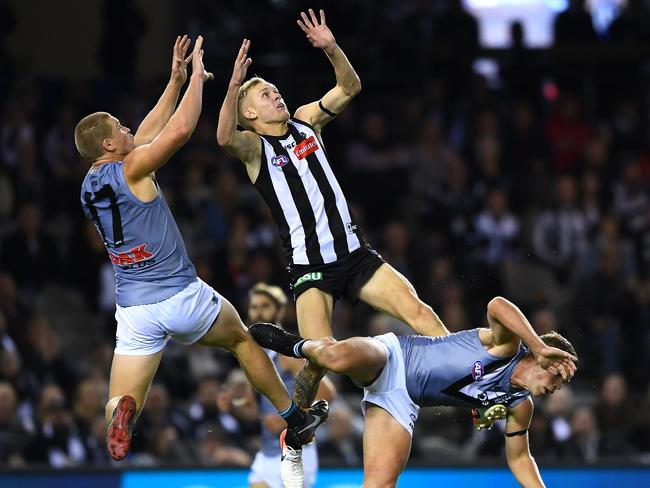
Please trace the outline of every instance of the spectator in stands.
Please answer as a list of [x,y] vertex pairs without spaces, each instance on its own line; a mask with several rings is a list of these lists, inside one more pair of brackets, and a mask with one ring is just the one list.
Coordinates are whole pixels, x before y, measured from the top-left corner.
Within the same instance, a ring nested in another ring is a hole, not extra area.
[[549,422],[554,445],[554,449],[557,449],[558,445],[569,440],[572,434],[571,420],[571,414],[574,407],[574,397],[572,389],[567,384],[561,389],[547,397],[544,407],[544,413]]
[[60,254],[53,238],[43,229],[40,208],[36,205],[32,203],[23,205],[18,209],[17,229],[3,240],[1,245],[0,266],[13,276],[20,291],[29,295],[38,291],[48,282],[56,281],[59,277],[59,271],[61,267]]
[[575,169],[578,162],[583,153],[584,147],[592,131],[591,126],[583,115],[579,99],[574,94],[566,94],[558,101],[553,114],[546,122],[545,131],[551,153],[553,170],[558,174],[566,173]]
[[219,410],[217,406],[217,398],[219,393],[220,385],[216,379],[210,376],[199,379],[195,397],[187,410],[194,429],[195,433],[207,424],[213,424],[219,421]]
[[84,462],[86,453],[71,411],[67,406],[63,390],[54,384],[49,384],[43,388],[38,403],[36,414],[36,422],[37,428],[35,438],[29,449],[27,457],[30,462],[45,463],[52,467],[59,468],[78,466]]
[[327,424],[326,436],[321,436],[318,446],[320,458],[325,462],[332,462],[340,465],[355,466],[360,465],[363,457],[362,452],[361,431],[354,424],[354,416],[347,405],[340,402],[332,406],[329,419]]
[[135,453],[146,451],[157,442],[165,440],[161,438],[156,439],[156,435],[162,435],[166,427],[173,427],[180,438],[184,440],[191,436],[191,423],[185,414],[172,403],[167,390],[161,383],[155,383],[151,385],[145,405],[134,429],[134,433],[131,450]]
[[207,425],[200,433],[198,438],[200,445],[200,464],[207,466],[249,467],[252,461],[250,454],[238,447],[230,445],[224,442],[223,433],[218,425]]
[[596,32],[593,26],[592,20],[587,8],[587,2],[584,0],[570,0],[569,8],[557,16],[555,20],[554,31],[555,46],[567,47],[578,45],[587,45],[595,43],[597,40]]
[[555,271],[556,275],[561,282],[566,282],[569,278],[586,245],[586,221],[581,211],[577,206],[576,184],[573,177],[566,175],[558,178],[556,185],[555,203],[542,211],[537,217],[534,223],[533,236],[533,245],[536,256],[546,265]]
[[149,440],[146,451],[134,454],[132,464],[136,466],[155,466],[159,467],[176,466],[184,466],[192,463],[194,457],[179,435],[175,427],[170,425],[155,428],[148,434]]
[[587,406],[580,406],[574,412],[571,419],[571,435],[567,441],[562,444],[561,449],[563,459],[593,463],[597,461],[601,452],[602,444],[601,434],[598,429],[597,422],[593,409]]
[[23,354],[25,366],[34,373],[42,385],[51,382],[61,386],[67,395],[72,395],[77,382],[79,373],[74,363],[61,350],[60,337],[52,328],[47,317],[39,313],[30,318],[27,327],[27,345]]
[[[476,249],[475,254],[478,262],[497,270],[502,264],[512,261],[515,257],[519,234],[519,223],[517,218],[509,211],[507,195],[502,189],[492,189],[488,194],[486,205],[474,219],[474,235],[472,240]],[[499,294],[498,289],[493,292]]]
[[621,375],[614,373],[605,377],[600,390],[600,400],[595,411],[598,421],[599,429],[610,442],[614,442],[623,446],[628,444],[634,426],[638,408],[633,406],[628,396],[626,379]]
[[632,419],[634,426],[631,439],[636,449],[640,452],[646,454],[650,454],[650,382],[648,385],[640,403],[637,407],[634,415]]
[[10,383],[3,381],[0,384],[0,463],[6,466],[13,467],[25,466],[25,451],[31,440],[28,432],[23,426],[17,416],[17,405],[18,407],[16,392]]
[[[85,379],[76,388],[73,408],[74,412],[74,418],[79,430],[79,435],[83,442],[87,453],[86,457],[90,460],[90,452],[94,446],[88,446],[88,439],[93,439],[93,431],[97,417],[103,415],[104,411],[105,399],[108,394],[108,388],[105,382],[91,379]],[[102,448],[104,443],[101,443]]]

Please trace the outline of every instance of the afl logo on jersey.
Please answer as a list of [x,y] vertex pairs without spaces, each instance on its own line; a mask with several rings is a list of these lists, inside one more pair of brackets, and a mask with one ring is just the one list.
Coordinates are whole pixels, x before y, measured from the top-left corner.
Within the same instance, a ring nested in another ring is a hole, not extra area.
[[271,159],[271,164],[275,167],[279,169],[283,167],[289,163],[289,159],[287,156],[283,155],[278,155],[280,156],[276,156]]
[[483,378],[484,372],[484,367],[481,361],[475,361],[475,362],[472,368],[472,377],[475,381],[479,381]]

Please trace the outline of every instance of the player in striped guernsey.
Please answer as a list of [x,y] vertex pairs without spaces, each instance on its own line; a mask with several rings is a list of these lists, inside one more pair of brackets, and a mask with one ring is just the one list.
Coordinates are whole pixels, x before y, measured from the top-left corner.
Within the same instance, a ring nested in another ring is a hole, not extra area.
[[496,297],[487,305],[488,328],[478,328],[434,338],[415,335],[397,336],[391,333],[373,337],[355,337],[338,342],[331,338],[306,340],[288,333],[270,324],[255,323],[248,329],[261,346],[294,357],[305,357],[332,371],[349,376],[356,384],[364,386],[362,409],[365,417],[364,436],[364,487],[394,487],[409,457],[412,433],[421,407],[449,405],[470,407],[481,411],[478,427],[491,427],[495,420],[505,419],[505,441],[508,466],[521,485],[527,487],[544,487],[543,481],[529,449],[528,430],[533,414],[533,403],[530,397],[553,393],[572,378],[576,371],[577,356],[572,344],[556,332],[538,336],[526,318],[516,306],[502,297]]
[[[355,301],[359,299],[406,322],[420,334],[434,336],[449,333],[432,309],[421,301],[409,281],[389,265],[367,244],[355,222],[344,195],[332,170],[321,136],[321,129],[344,109],[361,90],[360,80],[326,24],[324,11],[320,10],[320,20],[310,8],[309,15],[303,12],[297,22],[313,46],[323,50],[334,68],[337,84],[318,101],[301,106],[291,116],[277,87],[259,77],[244,81],[252,61],[248,56],[251,41],[244,39],[236,60],[226,96],[219,115],[217,140],[230,154],[244,162],[250,179],[268,204],[278,227],[288,261],[290,278],[296,301],[298,324],[302,335],[311,338],[332,336],[331,321],[334,301],[343,296]],[[296,378],[293,398],[302,406],[310,405],[325,371],[309,361]],[[238,122],[245,130],[237,130]]]

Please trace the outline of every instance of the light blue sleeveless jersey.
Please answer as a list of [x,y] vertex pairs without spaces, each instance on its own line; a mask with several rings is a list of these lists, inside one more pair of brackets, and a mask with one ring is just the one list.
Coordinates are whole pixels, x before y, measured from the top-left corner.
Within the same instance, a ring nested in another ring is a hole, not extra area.
[[479,338],[479,329],[472,329],[448,335],[444,337],[398,336],[405,363],[407,391],[413,402],[422,407],[433,406],[443,406],[487,407],[499,403],[511,408],[525,400],[530,395],[527,390],[511,386],[510,378],[515,367],[526,354],[526,348],[522,344],[515,356],[505,357],[498,357],[488,353]]
[[106,164],[90,170],[84,179],[81,189],[81,202],[86,216],[93,220],[103,240],[114,268],[116,279],[116,303],[123,307],[156,303],[175,295],[197,279],[195,268],[189,259],[179,230],[162,193],[158,187],[158,196],[151,202],[142,202],[132,194],[124,178],[122,161]]
[[[274,433],[269,430],[262,423],[261,432],[261,444],[260,451],[267,456],[279,456],[281,452],[279,441],[279,435]],[[288,392],[293,392],[294,378],[292,374],[286,371],[281,367],[277,353],[269,350],[265,350],[271,359],[281,378]],[[260,401],[260,419],[269,414],[277,414],[277,409],[264,395],[259,395]]]

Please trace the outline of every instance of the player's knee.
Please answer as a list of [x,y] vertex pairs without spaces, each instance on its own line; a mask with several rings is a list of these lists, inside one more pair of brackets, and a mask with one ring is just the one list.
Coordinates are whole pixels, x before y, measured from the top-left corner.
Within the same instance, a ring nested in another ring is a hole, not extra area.
[[434,313],[431,307],[420,300],[416,298],[417,302],[414,305],[413,317],[412,319],[415,324],[427,324],[431,322],[434,318]]
[[222,336],[218,345],[218,346],[234,353],[241,346],[251,342],[256,343],[244,325],[238,322],[229,327],[227,333]]
[[348,367],[351,355],[350,346],[344,341],[337,341],[330,337],[331,338],[326,338],[321,351],[321,365],[333,372],[342,373],[346,372]]
[[336,361],[337,349],[339,342],[332,337],[323,337],[318,339],[318,348],[316,352],[317,364],[329,370],[332,370],[332,366],[334,366]]

